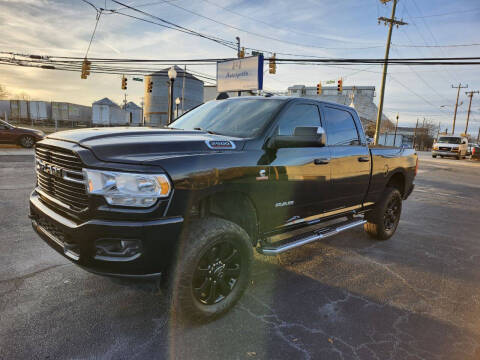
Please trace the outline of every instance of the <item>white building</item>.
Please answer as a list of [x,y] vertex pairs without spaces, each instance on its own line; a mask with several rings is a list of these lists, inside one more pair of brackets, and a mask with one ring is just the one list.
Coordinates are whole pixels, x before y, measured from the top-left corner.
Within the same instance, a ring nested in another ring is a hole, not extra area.
[[[374,126],[377,116],[378,108],[374,102],[374,99],[376,95],[374,86],[343,86],[343,91],[339,93],[336,86],[323,86],[321,95],[317,95],[317,86],[294,85],[288,88],[288,95],[301,97],[312,98],[336,103],[349,106],[352,105],[352,98],[353,100],[353,105],[363,123],[364,127],[369,127]],[[382,121],[386,125],[393,125],[384,113],[382,116]]]
[[92,124],[95,126],[118,126],[125,125],[129,124],[129,118],[126,111],[120,108],[121,107],[106,97],[102,99],[97,101],[92,104]]
[[143,109],[137,105],[133,102],[128,102],[125,107],[124,109],[126,110],[127,114],[128,121],[130,125],[142,125],[143,123]]

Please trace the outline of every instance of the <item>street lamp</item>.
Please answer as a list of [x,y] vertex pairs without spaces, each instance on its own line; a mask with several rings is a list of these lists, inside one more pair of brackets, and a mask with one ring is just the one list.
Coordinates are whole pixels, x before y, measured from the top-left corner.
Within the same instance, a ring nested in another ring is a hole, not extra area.
[[176,118],[178,118],[178,108],[181,101],[179,97],[177,97],[175,101],[176,107]]
[[174,81],[177,75],[177,73],[173,66],[168,70],[168,76],[170,81],[169,84],[169,99],[168,120],[168,124],[172,123],[173,117],[173,87]]

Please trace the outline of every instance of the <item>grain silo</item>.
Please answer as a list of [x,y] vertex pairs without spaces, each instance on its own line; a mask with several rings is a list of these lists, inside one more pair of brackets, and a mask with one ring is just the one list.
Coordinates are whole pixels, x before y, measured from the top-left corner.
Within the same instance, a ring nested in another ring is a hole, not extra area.
[[[155,126],[161,126],[167,124],[168,118],[168,106],[169,84],[168,72],[169,68],[166,68],[145,77],[145,121],[146,125]],[[177,75],[174,84],[173,99],[182,98],[182,88],[184,96],[183,112],[185,112],[203,102],[203,90],[204,82],[177,66],[175,68]],[[152,93],[148,92],[148,85],[151,80],[153,82]],[[181,113],[182,105],[179,105],[179,113]]]

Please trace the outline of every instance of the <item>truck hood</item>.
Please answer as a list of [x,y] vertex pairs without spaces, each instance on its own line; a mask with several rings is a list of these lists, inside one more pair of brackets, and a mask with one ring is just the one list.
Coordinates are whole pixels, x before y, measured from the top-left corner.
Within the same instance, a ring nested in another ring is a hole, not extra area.
[[207,133],[203,131],[193,131],[169,129],[120,127],[113,128],[91,128],[83,130],[73,130],[58,132],[50,135],[46,138],[75,143],[92,151],[95,156],[101,161],[110,162],[145,164],[151,163],[166,157],[172,157],[189,156],[209,152],[230,152],[242,149],[245,143],[244,139]]

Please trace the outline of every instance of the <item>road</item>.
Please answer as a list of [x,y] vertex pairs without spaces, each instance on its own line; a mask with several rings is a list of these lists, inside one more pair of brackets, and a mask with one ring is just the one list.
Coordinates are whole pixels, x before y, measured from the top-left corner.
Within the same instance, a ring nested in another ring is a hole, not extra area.
[[244,296],[233,310],[221,319],[203,326],[180,323],[171,316],[165,296],[155,283],[115,280],[90,274],[69,263],[34,235],[27,217],[27,201],[34,182],[32,155],[4,155],[0,155],[0,338],[0,359],[83,359],[92,358],[115,359],[453,359],[480,359],[480,162],[465,160],[432,159],[429,154],[420,153],[420,167],[415,190],[404,206],[402,218],[395,236],[386,242],[373,241],[359,228],[298,249],[277,258],[268,258],[256,255],[253,278]]

